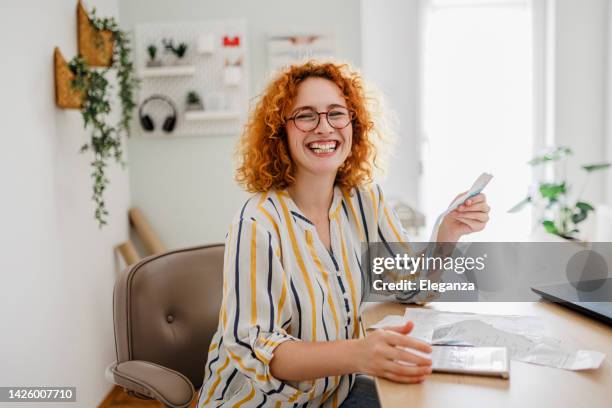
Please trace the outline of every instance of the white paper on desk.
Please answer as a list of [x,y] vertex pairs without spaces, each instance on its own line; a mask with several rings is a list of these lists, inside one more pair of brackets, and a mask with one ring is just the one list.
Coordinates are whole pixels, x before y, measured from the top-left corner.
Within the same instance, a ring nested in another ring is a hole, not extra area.
[[546,366],[571,370],[598,369],[606,355],[597,351],[581,350],[572,350],[565,347],[558,341],[552,338],[544,337],[528,339],[524,336],[497,329],[491,325],[479,320],[466,320],[439,327],[433,333],[432,344],[439,345],[460,345],[482,347],[506,347],[511,359]]
[[[541,318],[532,316],[475,314],[471,313],[442,312],[430,309],[406,308],[404,316],[387,316],[369,328],[382,328],[392,326],[401,326],[410,320],[414,322],[414,327],[410,335],[431,344],[445,344],[452,345],[467,344],[475,346],[507,347],[511,359],[531,363],[571,370],[594,369],[598,368],[605,357],[604,353],[586,350],[574,350],[564,347],[561,342],[550,337],[550,333]],[[437,333],[434,340],[434,332],[440,328],[445,328]],[[448,325],[456,325],[452,330]]]
[[408,320],[413,321],[414,327],[410,335],[426,342],[431,343],[434,330],[438,327],[449,324],[465,320],[480,320],[490,324],[499,329],[527,336],[528,338],[545,336],[550,334],[540,318],[531,316],[477,314],[471,313],[443,312],[425,308],[406,308],[404,316],[390,315],[384,317],[383,319],[369,327],[373,329],[394,326],[403,326]]

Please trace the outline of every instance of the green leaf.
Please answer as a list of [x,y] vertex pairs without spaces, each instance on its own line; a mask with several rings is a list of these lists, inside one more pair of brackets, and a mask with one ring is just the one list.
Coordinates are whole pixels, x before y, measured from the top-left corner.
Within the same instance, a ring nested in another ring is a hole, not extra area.
[[508,213],[516,213],[520,211],[523,207],[532,201],[532,197],[530,196],[528,196],[525,198],[508,210]]
[[577,202],[576,205],[576,207],[580,209],[583,212],[594,211],[595,209],[589,203],[583,202]]
[[572,215],[572,221],[576,224],[577,224],[583,221],[587,218],[587,213],[583,211],[580,212]]
[[556,200],[559,195],[566,192],[565,183],[556,184],[554,183],[545,183],[540,185],[539,190],[543,198],[547,198],[551,200]]
[[557,234],[559,234],[558,230],[553,221],[548,220],[544,220],[542,223],[542,224],[547,232],[550,233],[559,235]]
[[607,163],[591,164],[587,165],[583,165],[582,168],[588,172],[592,172],[606,169],[610,167],[612,163]]
[[557,147],[552,147],[546,150],[545,153],[535,157],[528,162],[529,165],[538,165],[553,161],[556,161],[564,157],[568,156],[572,154],[572,150],[568,147],[564,146]]

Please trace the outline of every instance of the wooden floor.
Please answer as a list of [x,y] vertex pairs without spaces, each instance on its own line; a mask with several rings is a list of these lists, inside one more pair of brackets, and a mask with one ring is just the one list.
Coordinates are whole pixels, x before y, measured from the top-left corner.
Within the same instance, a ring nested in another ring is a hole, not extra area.
[[[161,408],[165,407],[159,402],[151,400],[145,400],[129,396],[125,393],[121,387],[115,386],[102,403],[97,408]],[[188,408],[196,408],[196,398]]]

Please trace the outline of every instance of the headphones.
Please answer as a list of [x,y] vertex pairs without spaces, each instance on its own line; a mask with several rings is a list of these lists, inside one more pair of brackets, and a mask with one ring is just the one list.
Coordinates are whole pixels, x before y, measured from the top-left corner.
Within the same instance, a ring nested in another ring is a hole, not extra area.
[[154,94],[145,99],[140,106],[138,114],[139,114],[140,123],[143,129],[148,132],[151,132],[155,130],[155,125],[150,115],[146,114],[143,115],[144,106],[153,101],[158,100],[162,101],[169,105],[172,110],[172,114],[165,118],[163,123],[162,128],[165,132],[169,133],[173,131],[175,127],[177,119],[177,110],[175,105],[172,100],[167,97],[158,94]]

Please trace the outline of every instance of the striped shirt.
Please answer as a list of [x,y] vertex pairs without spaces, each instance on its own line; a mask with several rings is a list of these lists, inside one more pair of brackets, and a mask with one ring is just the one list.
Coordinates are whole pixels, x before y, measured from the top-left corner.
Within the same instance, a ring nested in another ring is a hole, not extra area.
[[329,212],[331,253],[318,237],[315,226],[299,209],[286,191],[272,191],[254,195],[242,207],[232,224],[226,238],[224,269],[223,299],[217,331],[212,339],[205,368],[205,375],[198,402],[198,407],[338,407],[347,396],[355,378],[355,374],[304,381],[282,381],[272,376],[269,364],[278,345],[290,340],[321,341],[352,339],[360,336],[360,313],[364,295],[365,280],[360,257],[362,242],[407,242],[397,218],[385,202],[379,186],[354,189],[348,194],[335,187]]

